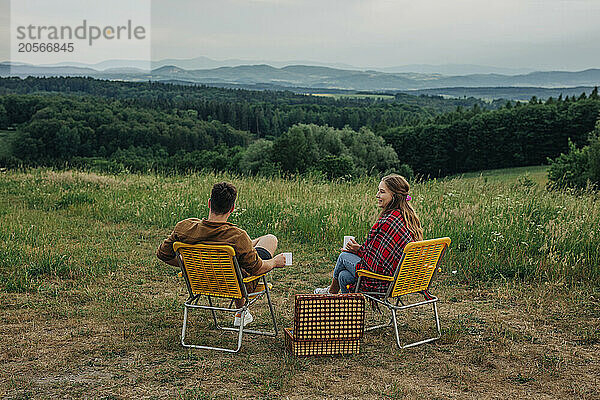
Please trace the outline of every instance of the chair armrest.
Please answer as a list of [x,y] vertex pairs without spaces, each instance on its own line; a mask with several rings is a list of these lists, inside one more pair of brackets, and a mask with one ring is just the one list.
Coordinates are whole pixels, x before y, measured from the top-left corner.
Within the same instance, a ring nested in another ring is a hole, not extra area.
[[266,275],[267,275],[268,271],[267,273],[256,276],[251,276],[243,278],[243,283],[248,283],[260,278]]
[[357,270],[356,273],[357,276],[360,277],[362,276],[379,280],[384,281],[392,282],[395,278],[392,276],[388,276],[379,274],[366,270]]

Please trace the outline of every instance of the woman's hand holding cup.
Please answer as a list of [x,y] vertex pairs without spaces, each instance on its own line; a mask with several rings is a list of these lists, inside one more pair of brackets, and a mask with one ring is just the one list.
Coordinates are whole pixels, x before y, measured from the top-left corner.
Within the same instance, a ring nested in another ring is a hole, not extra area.
[[352,237],[348,239],[345,247],[340,250],[356,254],[360,248],[362,246],[353,238],[355,237]]

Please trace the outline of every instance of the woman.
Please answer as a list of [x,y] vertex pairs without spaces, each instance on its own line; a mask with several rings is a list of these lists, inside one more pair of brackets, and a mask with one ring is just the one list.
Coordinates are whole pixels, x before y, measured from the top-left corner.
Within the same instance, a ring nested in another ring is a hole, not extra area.
[[[329,287],[315,289],[314,294],[335,294],[339,292],[348,293],[356,281],[356,270],[363,269],[387,276],[393,276],[402,256],[402,251],[408,242],[423,240],[423,231],[418,217],[415,211],[408,202],[410,201],[408,181],[401,176],[393,174],[385,177],[381,180],[376,197],[378,207],[382,209],[378,219],[371,229],[363,246],[351,239],[338,258],[333,274],[333,280]],[[371,292],[386,292],[389,282],[362,277],[360,291]]]

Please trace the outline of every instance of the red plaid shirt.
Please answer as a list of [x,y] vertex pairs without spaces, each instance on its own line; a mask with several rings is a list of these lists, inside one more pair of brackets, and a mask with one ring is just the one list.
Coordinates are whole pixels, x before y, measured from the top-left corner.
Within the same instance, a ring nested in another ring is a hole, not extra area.
[[[403,252],[404,247],[410,242],[414,241],[412,235],[406,225],[400,210],[396,209],[381,216],[371,229],[364,244],[360,248],[357,253],[361,260],[356,267],[357,270],[363,269],[383,275],[393,276],[400,262]],[[389,282],[381,281],[364,277],[361,280],[361,285],[360,290],[366,292],[384,292],[388,289]]]

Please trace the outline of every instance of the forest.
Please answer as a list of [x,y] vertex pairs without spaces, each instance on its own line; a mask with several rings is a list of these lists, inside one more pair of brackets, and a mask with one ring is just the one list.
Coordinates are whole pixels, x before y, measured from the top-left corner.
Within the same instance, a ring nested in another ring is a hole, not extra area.
[[145,171],[180,172],[206,170],[268,175],[278,174],[319,173],[331,178],[381,174],[394,170],[410,175],[437,177],[476,170],[544,164],[575,148],[585,147],[599,117],[600,101],[597,88],[588,96],[550,98],[544,102],[533,97],[528,103],[505,101],[487,103],[474,98],[446,99],[436,96],[396,94],[392,99],[318,97],[287,92],[256,91],[146,82],[117,82],[83,78],[2,78],[0,82],[0,128],[5,134],[0,136],[0,166],[71,166],[109,171]]

